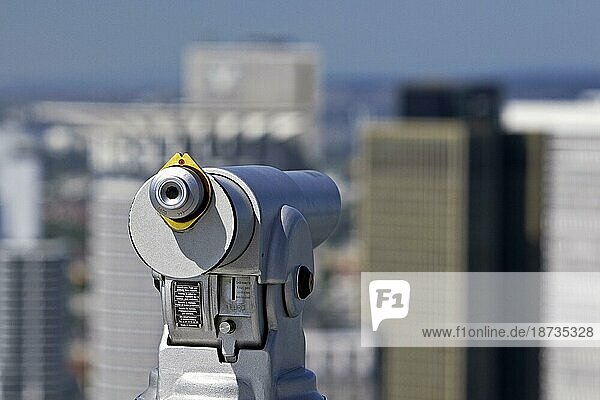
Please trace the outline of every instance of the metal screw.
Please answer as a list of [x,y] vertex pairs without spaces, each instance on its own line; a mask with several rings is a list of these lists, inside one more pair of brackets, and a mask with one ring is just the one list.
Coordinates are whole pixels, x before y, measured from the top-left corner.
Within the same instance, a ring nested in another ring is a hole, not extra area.
[[226,321],[222,321],[219,325],[219,331],[224,334],[228,334],[234,332],[235,328],[235,324],[233,321],[227,320]]

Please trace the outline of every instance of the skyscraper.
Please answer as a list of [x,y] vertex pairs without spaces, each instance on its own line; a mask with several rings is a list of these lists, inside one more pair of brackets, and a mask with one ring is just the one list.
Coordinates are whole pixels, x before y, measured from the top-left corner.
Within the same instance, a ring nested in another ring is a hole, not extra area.
[[37,240],[28,246],[17,245],[13,242],[4,242],[0,244],[0,269],[1,273],[0,286],[0,358],[2,367],[0,369],[0,398],[20,400],[55,400],[68,399],[72,394],[74,382],[67,372],[65,346],[68,339],[68,323],[66,309],[67,291],[65,266],[66,262],[66,252],[59,242]]
[[[541,225],[543,267],[545,271],[562,272],[597,272],[600,267],[600,215],[597,204],[600,191],[600,109],[596,98],[582,98],[573,100],[553,101],[516,100],[508,102],[503,111],[502,121],[509,131],[525,132],[529,137],[546,137],[546,143],[543,158],[543,185],[540,193],[543,219]],[[600,390],[600,350],[595,348],[546,348],[541,353],[541,399],[546,400],[595,398]],[[596,303],[581,303],[575,298],[565,307],[569,307],[573,315],[599,316],[600,310]],[[542,304],[542,315],[546,320],[553,321],[551,304]],[[581,286],[567,290],[582,290],[586,283],[581,281]],[[561,289],[549,287],[546,296],[551,295],[552,291]]]
[[[406,88],[402,93],[400,107],[403,119],[368,123],[364,128],[362,161],[363,203],[361,214],[361,234],[364,241],[365,270],[374,271],[477,271],[536,270],[535,234],[530,248],[526,243],[527,217],[534,226],[537,210],[525,207],[528,192],[524,189],[540,180],[534,174],[537,149],[534,143],[502,136],[499,126],[499,96],[497,88],[485,86],[455,87],[419,85]],[[534,399],[538,382],[535,350],[521,350],[520,359],[509,349],[411,348],[407,349],[384,349],[382,353],[384,399],[452,399],[475,398],[498,399]],[[511,374],[511,370],[524,371],[521,375]]]
[[[467,250],[468,138],[466,126],[461,121],[387,121],[370,123],[364,131],[362,164],[363,200],[360,229],[364,241],[365,269],[375,272],[392,271],[466,271]],[[382,399],[466,399],[466,355],[464,349],[427,349],[412,348],[408,349],[382,349]]]
[[206,111],[228,111],[219,116],[217,124],[231,132],[226,134],[233,138],[241,131],[258,136],[268,134],[278,139],[291,140],[302,146],[302,152],[311,164],[317,162],[321,153],[321,142],[317,125],[320,97],[320,64],[319,53],[316,47],[307,43],[273,42],[217,43],[204,42],[189,46],[184,53],[182,79],[184,101],[196,104]]
[[41,166],[34,139],[15,126],[0,127],[0,224],[2,228],[0,235],[0,398],[20,400],[55,400],[68,399],[73,394],[74,382],[67,372],[65,352],[69,333],[66,304],[67,300],[66,274],[65,270],[67,254],[64,244],[56,240],[43,240],[41,227],[42,177]]
[[89,207],[89,234],[88,238],[91,294],[89,309],[89,362],[91,368],[87,393],[88,399],[133,398],[142,391],[148,379],[149,369],[157,363],[157,349],[162,327],[162,317],[160,309],[160,299],[147,269],[132,252],[129,243],[127,217],[131,201],[142,181],[138,176],[128,176],[125,172],[122,176],[108,177],[98,177],[93,184]]

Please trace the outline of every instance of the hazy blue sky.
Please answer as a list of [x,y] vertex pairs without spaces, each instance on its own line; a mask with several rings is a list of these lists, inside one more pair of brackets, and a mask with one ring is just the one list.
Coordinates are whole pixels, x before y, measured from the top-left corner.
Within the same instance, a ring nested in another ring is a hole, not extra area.
[[528,2],[471,0],[457,1],[312,1],[221,1],[203,2],[181,1],[84,1],[66,0],[49,2],[0,0],[0,87],[43,84],[57,85],[84,82],[103,85],[169,85],[178,82],[180,52],[188,42],[201,39],[234,40],[257,34],[284,35],[298,40],[314,42],[321,46],[327,75],[396,76],[468,75],[510,71],[561,70],[600,70],[600,2],[552,1],[532,1]]

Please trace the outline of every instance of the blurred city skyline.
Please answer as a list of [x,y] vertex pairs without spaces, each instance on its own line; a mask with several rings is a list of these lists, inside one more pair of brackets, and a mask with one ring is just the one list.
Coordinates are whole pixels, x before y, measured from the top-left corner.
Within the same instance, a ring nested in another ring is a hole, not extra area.
[[391,1],[363,2],[353,0],[343,4],[312,1],[283,4],[272,1],[245,3],[195,2],[175,7],[168,3],[120,2],[82,2],[63,0],[51,3],[3,1],[0,8],[0,88],[5,94],[28,92],[46,93],[61,90],[103,89],[108,91],[165,90],[177,91],[180,79],[180,56],[185,46],[195,41],[228,41],[278,39],[316,43],[321,48],[325,78],[363,77],[396,79],[473,77],[524,74],[593,74],[600,69],[600,59],[596,58],[594,38],[600,33],[596,18],[600,11],[600,3],[590,2],[576,6],[562,2],[532,2],[525,4],[465,1],[459,4],[433,1],[405,3]]
[[[600,352],[506,349],[443,351],[412,349],[408,352],[360,347],[358,330],[360,274],[368,270],[503,271],[570,271],[600,268],[600,213],[596,213],[600,171],[600,63],[593,38],[600,37],[600,3],[572,4],[560,2],[420,1],[274,2],[241,3],[227,2],[83,2],[60,0],[52,3],[0,0],[0,175],[6,178],[0,188],[0,265],[5,287],[0,319],[22,314],[22,321],[40,328],[47,320],[58,326],[38,341],[56,350],[27,346],[39,331],[0,323],[0,333],[9,332],[1,362],[17,373],[0,376],[0,400],[3,387],[28,399],[32,390],[62,399],[131,398],[147,385],[147,371],[156,364],[156,347],[163,328],[153,277],[130,246],[127,217],[135,191],[175,152],[187,151],[207,166],[263,164],[286,170],[312,168],[330,174],[342,192],[342,216],[336,232],[315,255],[317,287],[306,309],[307,365],[317,373],[320,389],[330,398],[416,399],[561,400],[576,392],[579,398],[593,398],[600,385]],[[45,388],[32,378],[31,366],[54,364],[66,367],[38,369],[56,375]],[[7,244],[17,237],[36,246],[35,263]],[[69,249],[56,256],[43,246],[49,238]],[[28,186],[27,202],[14,195],[14,181]],[[26,287],[50,288],[30,303]],[[595,310],[585,303],[576,310]]]

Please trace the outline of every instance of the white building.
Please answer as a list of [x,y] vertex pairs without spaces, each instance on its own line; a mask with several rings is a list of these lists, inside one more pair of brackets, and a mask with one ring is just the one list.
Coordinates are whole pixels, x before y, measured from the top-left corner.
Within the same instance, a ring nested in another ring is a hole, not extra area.
[[[546,135],[542,202],[542,261],[544,270],[561,272],[576,271],[600,272],[600,101],[596,98],[588,96],[577,100],[567,101],[510,101],[504,108],[502,118],[505,129],[515,132]],[[543,350],[541,360],[541,392],[543,400],[587,399],[596,398],[600,392],[600,348],[549,348]],[[600,316],[600,293],[595,304],[578,304],[575,298],[569,315]],[[550,322],[553,310],[549,307],[541,312]],[[578,285],[577,292],[586,286]]]
[[229,111],[220,117],[217,126],[222,133],[233,135],[241,131],[251,135],[271,134],[278,138],[286,140],[292,137],[298,137],[303,145],[307,156],[311,157],[310,161],[316,161],[321,149],[317,120],[320,98],[320,59],[318,51],[314,45],[288,42],[256,43],[200,43],[190,46],[184,53],[182,77],[182,88],[185,101],[195,103],[204,109],[219,109]]
[[0,221],[0,316],[0,398],[19,400],[61,400],[69,398],[74,388],[74,381],[67,371],[65,352],[69,332],[67,314],[67,282],[65,268],[67,257],[64,245],[59,241],[42,240],[42,171],[34,140],[16,126],[0,126]]

